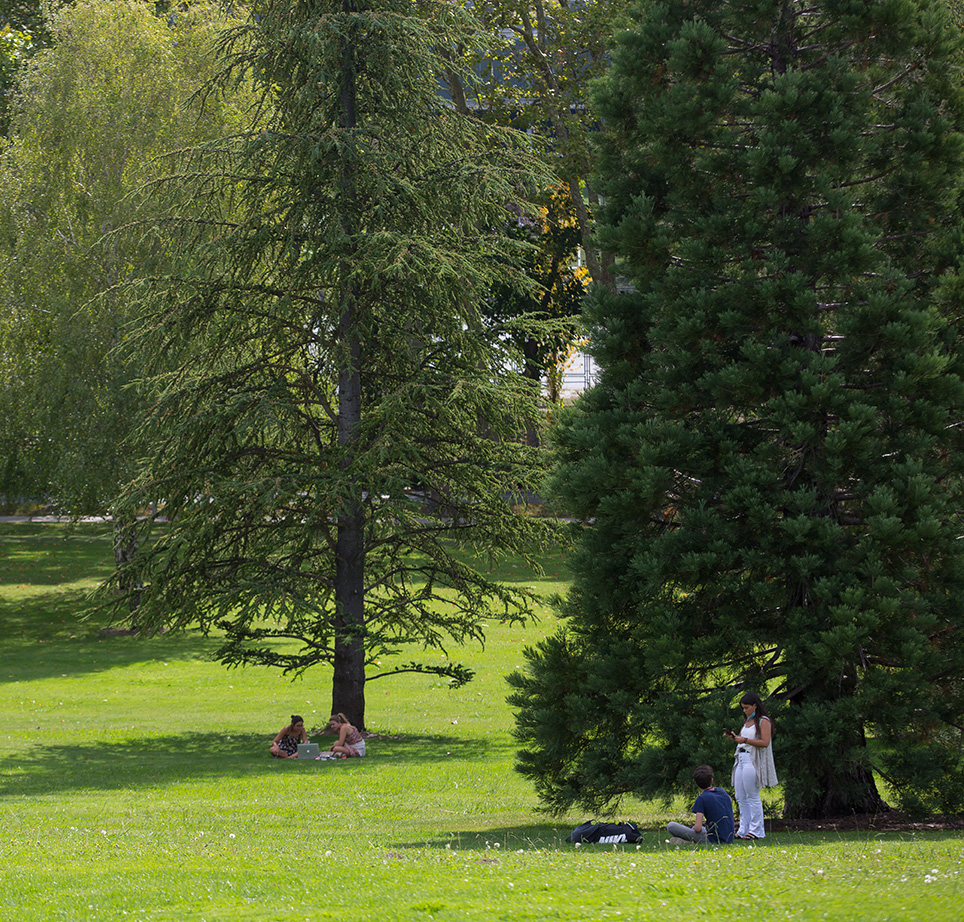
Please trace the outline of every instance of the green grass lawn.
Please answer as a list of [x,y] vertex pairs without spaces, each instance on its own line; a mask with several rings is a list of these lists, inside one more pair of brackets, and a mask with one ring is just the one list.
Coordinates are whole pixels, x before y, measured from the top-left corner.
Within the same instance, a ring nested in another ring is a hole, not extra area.
[[[369,741],[369,758],[336,763],[279,761],[268,758],[267,744],[293,711],[304,714],[309,729],[328,719],[330,674],[322,670],[295,682],[270,669],[228,671],[209,659],[215,640],[186,634],[142,638],[102,636],[99,623],[80,621],[85,594],[112,564],[106,529],[83,526],[67,540],[59,526],[1,525],[0,541],[0,919],[244,920],[249,919],[524,919],[632,918],[961,920],[963,837],[947,833],[863,834],[774,833],[763,843],[699,850],[669,848],[659,826],[679,814],[653,804],[626,802],[619,814],[648,828],[641,846],[569,846],[562,840],[583,814],[553,819],[540,814],[531,786],[515,772],[504,674],[522,663],[521,650],[556,625],[548,611],[537,626],[489,625],[487,646],[450,652],[477,671],[476,681],[455,690],[422,675],[373,681],[368,691],[368,728],[384,736]],[[565,587],[564,560],[549,558],[542,578],[509,563],[502,575],[547,594]]]

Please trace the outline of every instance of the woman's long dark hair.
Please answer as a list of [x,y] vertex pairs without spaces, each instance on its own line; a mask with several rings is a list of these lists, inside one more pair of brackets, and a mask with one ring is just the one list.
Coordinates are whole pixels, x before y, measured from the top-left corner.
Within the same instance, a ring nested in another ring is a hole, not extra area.
[[766,717],[770,720],[771,726],[771,739],[773,732],[773,722],[766,710],[762,701],[759,695],[753,692],[747,692],[740,700],[740,705],[753,705],[755,709],[754,720],[756,731],[756,739],[762,739],[760,727],[760,721],[761,717]]

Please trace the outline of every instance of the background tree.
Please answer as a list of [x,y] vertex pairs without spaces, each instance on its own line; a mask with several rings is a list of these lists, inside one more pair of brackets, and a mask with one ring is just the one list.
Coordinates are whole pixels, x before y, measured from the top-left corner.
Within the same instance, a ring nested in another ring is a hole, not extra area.
[[489,121],[521,130],[544,139],[546,162],[556,179],[544,193],[547,205],[541,229],[527,228],[540,252],[529,268],[539,293],[522,299],[497,287],[488,298],[487,313],[499,321],[533,309],[541,315],[554,321],[537,328],[519,329],[517,336],[525,354],[527,374],[545,377],[551,401],[556,395],[563,368],[576,342],[582,281],[588,280],[614,287],[610,256],[600,251],[593,237],[593,212],[600,200],[590,180],[591,162],[590,137],[599,127],[599,114],[588,94],[591,81],[602,73],[608,60],[606,48],[617,16],[626,3],[602,0],[573,4],[556,0],[501,0],[473,8],[489,34],[482,49],[459,49],[458,59],[472,68],[469,81],[450,67],[444,72],[453,102],[466,114],[471,112]]
[[0,24],[0,136],[7,135],[9,102],[14,79],[19,68],[33,49],[32,36],[28,32]]
[[580,548],[563,630],[528,655],[527,672],[514,676],[521,764],[551,808],[603,805],[624,793],[664,794],[683,784],[694,763],[727,764],[731,753],[719,734],[738,719],[732,705],[745,688],[769,695],[776,721],[775,747],[788,816],[804,817],[868,811],[881,806],[873,775],[883,776],[903,805],[949,810],[964,804],[961,741],[964,599],[960,423],[964,409],[959,328],[960,280],[961,76],[959,38],[939,4],[896,0],[856,4],[778,0],[733,4],[639,3],[598,98],[607,128],[601,166],[608,203],[601,242],[616,251],[637,292],[616,298],[600,292],[587,314],[601,377],[561,429],[558,487],[574,514],[593,521]]
[[608,259],[599,252],[592,237],[592,209],[599,200],[589,181],[592,160],[588,138],[599,126],[598,114],[588,94],[591,81],[603,72],[608,61],[607,48],[617,16],[626,5],[616,0],[591,0],[575,4],[562,0],[497,0],[478,9],[489,36],[484,48],[465,51],[473,68],[473,80],[465,81],[452,69],[445,73],[454,100],[463,107],[486,113],[486,117],[549,139],[550,163],[569,199],[569,205],[559,213],[572,213],[579,229],[587,269],[594,282],[612,285]]
[[210,66],[206,49],[224,19],[211,5],[193,4],[189,12],[157,19],[152,4],[83,0],[53,15],[48,25],[52,46],[39,52],[21,75],[9,142],[0,156],[0,404],[4,408],[0,492],[45,497],[66,513],[104,513],[122,483],[133,474],[132,449],[126,442],[141,395],[129,386],[136,374],[124,345],[124,329],[132,309],[119,287],[133,272],[154,271],[170,257],[164,234],[121,234],[117,231],[146,216],[137,190],[157,175],[161,153],[223,133],[243,102],[241,93],[204,110],[186,102]]
[[[180,251],[194,263],[190,277],[158,277],[146,283],[141,349],[180,360],[176,374],[154,380],[160,396],[143,426],[156,448],[122,504],[130,510],[161,497],[172,521],[131,568],[144,587],[141,612],[147,623],[218,625],[227,637],[218,655],[228,664],[262,663],[299,671],[323,662],[333,666],[333,708],[364,727],[366,666],[392,652],[481,638],[485,616],[525,616],[527,600],[488,579],[465,553],[525,547],[548,527],[512,511],[511,499],[537,476],[537,458],[520,436],[534,406],[534,389],[510,368],[515,359],[506,336],[479,321],[480,295],[506,267],[515,242],[502,232],[510,208],[531,187],[545,183],[523,134],[489,127],[456,112],[436,92],[441,50],[476,41],[461,5],[403,0],[268,0],[223,42],[225,86],[247,72],[258,82],[267,122],[237,139],[199,150],[185,168],[189,209],[182,213]],[[398,666],[464,681],[470,673],[445,660]],[[415,486],[441,500],[433,508],[420,503]]]
[[[498,280],[483,296],[483,311],[486,321],[510,336],[522,359],[522,375],[541,387],[545,378],[545,398],[551,407],[561,404],[561,380],[564,367],[573,350],[573,344],[578,335],[578,318],[589,281],[588,271],[579,264],[581,236],[567,190],[557,187],[547,195],[533,218],[509,220],[505,232],[530,245],[524,259],[523,268],[531,284],[524,288],[510,275],[504,280]],[[531,444],[538,444],[537,432],[540,427],[534,421],[529,430]]]
[[[8,133],[10,104],[20,66],[37,50],[49,46],[50,38],[44,17],[41,0],[0,0],[0,138]],[[51,0],[49,7],[54,10],[63,4],[57,0]]]

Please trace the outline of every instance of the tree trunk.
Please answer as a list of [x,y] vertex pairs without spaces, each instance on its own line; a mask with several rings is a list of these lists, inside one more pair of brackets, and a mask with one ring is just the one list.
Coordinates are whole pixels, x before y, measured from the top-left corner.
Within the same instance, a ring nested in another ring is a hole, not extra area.
[[[598,279],[590,273],[594,281],[604,285],[612,292],[617,291],[617,281],[614,273],[615,259],[613,254],[601,251],[594,251],[594,258],[597,263],[600,275]],[[586,197],[597,214],[601,204],[599,195],[590,184],[586,182]],[[583,249],[587,256],[587,269],[590,269],[588,256],[590,249],[585,243]],[[591,226],[587,228],[587,232],[591,234],[592,230]],[[584,236],[584,240],[591,239]]]
[[[824,746],[814,747],[809,745],[794,754],[796,782],[785,787],[784,817],[788,819],[820,819],[861,814],[874,814],[890,810],[879,794],[874,776],[868,765],[866,732],[861,724],[845,718],[835,707],[837,700],[849,698],[856,694],[856,667],[851,664],[848,678],[839,680],[836,686],[811,689],[800,688],[786,700],[791,704],[789,717],[809,699],[811,704],[820,703],[827,716],[826,738]],[[791,733],[799,740],[803,732]],[[843,713],[851,711],[844,703]]]
[[[364,587],[365,563],[364,509],[360,486],[355,485],[351,505],[340,514],[337,525],[336,558],[333,680],[332,685],[332,713],[342,712],[359,730],[364,729],[365,713],[365,610]],[[355,300],[349,295],[342,318],[342,324],[351,339],[350,365],[341,371],[339,386],[339,444],[347,448],[341,463],[343,471],[350,477],[352,462],[350,446],[357,439],[361,413],[360,343],[351,328],[355,307]]]
[[799,791],[792,803],[788,798],[784,807],[784,817],[788,819],[821,819],[884,812],[890,809],[880,796],[873,774],[862,761],[856,761],[852,758],[855,747],[859,750],[866,747],[866,737],[861,729],[858,739],[851,739],[852,745],[837,748],[837,754],[830,764],[823,760],[823,764],[819,769],[814,765],[813,778],[814,784],[808,795],[801,797]]
[[[348,286],[344,292],[338,334],[345,348],[344,364],[340,371],[338,393],[338,440],[343,452],[340,464],[342,473],[349,482],[350,504],[339,512],[337,524],[332,712],[342,712],[360,731],[365,727],[365,610],[364,587],[365,563],[364,509],[361,484],[353,483],[353,446],[359,436],[362,408],[362,352],[358,329],[358,304],[354,286]],[[357,128],[356,95],[356,46],[347,34],[344,43],[344,63],[341,99],[343,131],[352,132]],[[348,213],[356,198],[353,177],[353,163],[346,163],[343,181],[344,202],[343,223],[350,223]],[[355,12],[352,0],[343,0],[343,13],[347,16]]]
[[114,519],[113,541],[115,564],[118,570],[118,584],[122,594],[126,596],[131,617],[131,629],[135,631],[139,630],[136,618],[136,614],[140,604],[142,584],[123,569],[132,562],[137,554],[139,545],[135,522],[132,518],[120,517]]
[[820,778],[817,792],[806,802],[786,803],[783,816],[787,819],[822,819],[860,814],[875,814],[889,809],[879,793],[872,773],[860,764],[845,764],[842,759],[840,765],[832,771],[828,771]]
[[[858,728],[830,762],[821,759],[823,767],[814,772],[815,787],[807,797],[786,803],[784,813],[787,818],[814,819],[877,812],[887,808],[879,794],[872,772],[846,755],[866,748],[864,733]],[[836,495],[832,490],[822,491],[814,476],[814,469],[822,466],[819,450],[799,445],[795,450],[802,455],[809,450],[810,462],[794,470],[789,467],[784,477],[784,486],[787,491],[820,491],[822,500],[813,516],[837,518],[839,510]],[[799,53],[795,39],[795,11],[792,3],[784,3],[777,13],[772,30],[771,67],[773,74],[782,76]],[[789,588],[788,610],[798,607],[807,608],[817,605],[806,580],[795,580]],[[798,347],[818,356],[826,345],[822,336],[803,330],[792,330],[790,340]],[[804,230],[812,221],[812,210],[807,203],[788,198],[778,210],[778,214],[795,216]],[[830,421],[825,412],[808,421],[821,436],[818,444],[825,445],[830,436]],[[850,669],[851,680],[838,685],[839,696],[856,694],[856,665]],[[789,252],[790,260],[798,265],[806,265],[803,252]],[[802,393],[805,388],[801,380],[795,387]],[[827,692],[827,700],[833,700],[833,692]],[[801,231],[801,247],[805,238]]]

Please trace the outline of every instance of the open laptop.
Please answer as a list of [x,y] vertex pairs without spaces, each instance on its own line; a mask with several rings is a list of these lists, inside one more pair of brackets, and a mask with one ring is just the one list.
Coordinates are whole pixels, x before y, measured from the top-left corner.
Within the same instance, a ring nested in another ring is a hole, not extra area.
[[298,744],[298,759],[316,759],[319,754],[319,745],[314,743],[307,743],[305,744]]

